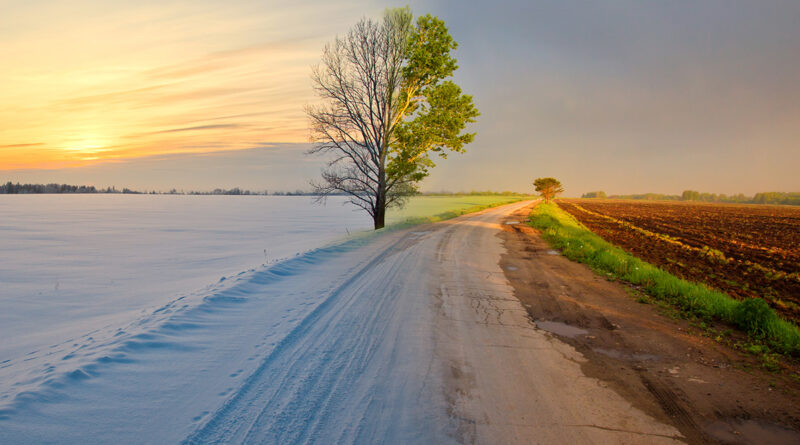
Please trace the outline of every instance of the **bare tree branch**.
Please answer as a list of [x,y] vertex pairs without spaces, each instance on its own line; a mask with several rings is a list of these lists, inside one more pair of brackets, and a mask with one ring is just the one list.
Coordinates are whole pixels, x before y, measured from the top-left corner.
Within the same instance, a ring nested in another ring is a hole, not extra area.
[[[362,19],[347,33],[325,46],[320,64],[312,68],[311,77],[315,91],[322,101],[319,105],[306,107],[314,146],[308,152],[330,155],[327,168],[322,171],[322,181],[311,183],[320,201],[333,194],[348,195],[348,202],[368,212],[373,218],[376,229],[384,226],[386,208],[403,205],[408,197],[416,193],[418,182],[427,175],[427,168],[434,166],[427,156],[429,150],[441,152],[442,147],[459,150],[472,136],[458,136],[464,124],[478,113],[471,106],[471,96],[460,96],[460,89],[443,88],[441,81],[452,74],[457,67],[448,52],[456,47],[443,22],[431,16],[423,16],[414,24],[408,7],[387,10],[382,21]],[[430,114],[431,103],[431,98],[436,100],[438,114]]]

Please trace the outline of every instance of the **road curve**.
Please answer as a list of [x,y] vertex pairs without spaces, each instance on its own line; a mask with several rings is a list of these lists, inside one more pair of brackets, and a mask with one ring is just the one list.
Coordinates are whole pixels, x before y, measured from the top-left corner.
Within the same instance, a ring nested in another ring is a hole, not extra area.
[[117,331],[120,336],[96,350],[91,338],[75,341],[75,354],[86,354],[81,368],[55,375],[45,374],[40,386],[0,406],[0,443],[38,443],[127,444],[150,443],[224,444],[237,443],[297,444],[304,443],[390,444],[505,443],[666,443],[680,441],[680,432],[645,415],[599,381],[581,373],[582,356],[571,347],[537,328],[516,298],[498,263],[504,250],[499,235],[501,220],[529,202],[504,206],[438,223],[362,237],[317,249],[270,266],[237,274],[185,298],[181,297]]
[[388,234],[356,253],[370,257],[330,291],[330,295],[267,358],[236,393],[210,419],[187,438],[185,443],[293,443],[316,442],[357,443],[643,443],[672,443],[681,437],[677,430],[645,415],[597,380],[584,376],[580,369],[581,355],[549,334],[537,329],[512,291],[498,264],[503,248],[497,235],[502,217],[529,203],[517,203],[435,224]]

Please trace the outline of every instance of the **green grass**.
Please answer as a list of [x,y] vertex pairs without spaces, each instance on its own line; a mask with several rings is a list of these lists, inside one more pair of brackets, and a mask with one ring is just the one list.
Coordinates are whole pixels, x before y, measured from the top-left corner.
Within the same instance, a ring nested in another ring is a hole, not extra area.
[[748,334],[751,339],[776,351],[791,356],[800,357],[800,329],[792,323],[782,319],[762,299],[736,300],[722,292],[711,289],[704,285],[685,281],[635,257],[621,249],[607,242],[587,229],[570,215],[553,204],[539,204],[531,215],[531,225],[541,231],[543,238],[569,259],[586,264],[599,273],[607,277],[621,280],[640,286],[648,295],[677,307],[683,314],[704,319],[716,319],[735,325]]
[[499,194],[497,195],[464,195],[418,196],[412,197],[403,209],[390,209],[387,215],[387,226],[404,226],[425,223],[436,222],[456,217],[464,214],[476,212],[484,209],[527,199],[533,199],[533,196],[511,196]]
[[[498,194],[492,195],[432,195],[414,196],[403,209],[391,209],[387,215],[387,224],[385,228],[378,230],[365,230],[351,233],[331,242],[331,244],[339,244],[345,242],[359,244],[367,242],[384,233],[421,224],[432,223],[449,219],[462,215],[510,203],[536,198],[535,196]],[[369,217],[364,213],[365,218]]]

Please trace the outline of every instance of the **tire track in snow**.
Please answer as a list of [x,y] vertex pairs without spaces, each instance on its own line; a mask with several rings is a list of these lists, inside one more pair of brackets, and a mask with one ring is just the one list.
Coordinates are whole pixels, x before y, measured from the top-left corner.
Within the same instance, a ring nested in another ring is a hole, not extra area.
[[[376,385],[393,361],[405,358],[395,350],[398,343],[390,339],[398,333],[387,335],[387,331],[401,329],[397,322],[392,323],[399,299],[403,297],[404,280],[399,274],[415,261],[415,246],[417,237],[405,237],[386,247],[333,291],[322,303],[288,334],[239,389],[208,421],[185,440],[186,444],[213,443],[266,443],[347,442],[364,441],[366,435],[378,440],[385,439],[386,429],[364,426],[369,415],[367,411],[376,397],[384,397],[376,389]],[[382,352],[386,354],[375,361],[375,354]],[[339,437],[322,436],[335,432]]]
[[[180,442],[229,397],[258,363],[289,342],[286,338],[303,330],[303,320],[322,312],[336,300],[335,290],[356,279],[367,263],[382,261],[403,233],[391,232],[385,236],[365,235],[290,258],[263,270],[243,272],[209,287],[199,304],[189,306],[182,297],[144,316],[131,325],[142,325],[136,334],[125,328],[99,359],[87,355],[79,367],[53,377],[38,389],[25,393],[0,410],[0,443],[45,443],[62,442],[103,443]],[[92,421],[101,415],[102,423]]]

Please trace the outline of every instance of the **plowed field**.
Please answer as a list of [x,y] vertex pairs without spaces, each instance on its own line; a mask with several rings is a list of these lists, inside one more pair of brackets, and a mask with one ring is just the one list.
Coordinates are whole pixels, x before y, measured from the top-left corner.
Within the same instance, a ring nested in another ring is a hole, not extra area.
[[559,200],[558,204],[591,230],[608,241],[643,259],[687,280],[703,283],[723,291],[736,298],[758,297],[764,299],[787,318],[800,322],[800,208],[795,207],[598,200]]

